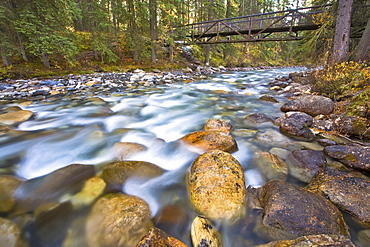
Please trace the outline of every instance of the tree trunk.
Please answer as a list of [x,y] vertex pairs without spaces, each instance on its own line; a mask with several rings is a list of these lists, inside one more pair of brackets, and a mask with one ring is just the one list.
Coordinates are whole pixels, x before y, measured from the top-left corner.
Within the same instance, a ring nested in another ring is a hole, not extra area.
[[4,47],[1,47],[1,54],[3,62],[3,64],[7,67],[8,67],[12,64],[11,63],[9,56],[6,54],[5,49]]
[[150,21],[150,27],[151,45],[151,61],[154,63],[156,63],[157,58],[156,57],[156,42],[155,44],[157,37],[156,31],[157,21],[157,17],[156,0],[149,0]]
[[111,1],[112,17],[112,21],[114,30],[115,46],[115,50],[118,56],[118,46],[119,48],[118,39],[118,29],[117,25],[116,10],[116,4],[115,0],[113,0]]
[[339,4],[337,14],[335,32],[333,49],[332,58],[333,63],[339,62],[343,62],[348,61],[349,56],[349,52],[350,30],[351,20],[353,0],[339,0]]
[[359,43],[351,56],[351,60],[354,61],[358,62],[363,61],[365,60],[370,48],[370,17],[369,17],[365,30],[361,38]]
[[48,56],[48,54],[44,52],[42,52],[42,60],[43,64],[46,68],[50,68],[51,67],[50,62]]
[[[213,14],[213,0],[208,0],[208,21],[211,21],[212,20],[214,15]],[[206,44],[205,47],[206,45],[205,54],[205,64],[208,66],[210,63],[210,51],[211,47],[210,44]]]
[[138,35],[136,21],[136,13],[134,4],[133,0],[129,0],[128,2],[127,0],[127,4],[130,15],[129,22],[129,29],[131,34],[132,40],[132,45],[133,59],[136,63],[139,59],[139,55],[138,46],[140,45],[137,37]]

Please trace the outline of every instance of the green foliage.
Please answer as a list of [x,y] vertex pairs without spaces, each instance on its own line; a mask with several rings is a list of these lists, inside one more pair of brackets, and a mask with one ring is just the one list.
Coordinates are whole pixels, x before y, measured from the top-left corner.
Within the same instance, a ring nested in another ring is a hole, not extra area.
[[369,116],[370,112],[369,101],[370,103],[370,67],[366,65],[353,62],[346,62],[344,63],[338,63],[331,66],[328,66],[314,74],[316,81],[313,87],[314,90],[331,98],[337,101],[349,99],[350,101],[349,105],[347,109],[350,115],[354,115]]

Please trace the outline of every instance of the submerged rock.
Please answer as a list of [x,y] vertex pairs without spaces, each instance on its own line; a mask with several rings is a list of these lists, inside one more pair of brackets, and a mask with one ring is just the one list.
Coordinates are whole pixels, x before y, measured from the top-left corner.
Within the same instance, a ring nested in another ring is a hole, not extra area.
[[333,146],[328,146],[324,148],[324,152],[328,155],[336,159],[337,159],[349,167],[357,169],[365,170],[366,171],[370,171],[370,148],[368,147],[358,146],[340,145],[337,145]]
[[261,220],[261,225],[257,231],[257,234],[264,236],[272,240],[294,239],[302,236],[322,234],[336,234],[345,236],[349,236],[348,228],[344,220],[340,211],[330,202],[323,197],[304,189],[280,180],[271,180],[257,190],[257,196],[262,208]]
[[231,222],[237,221],[244,213],[245,195],[246,191],[243,171],[241,166],[237,160],[230,154],[219,150],[215,150],[204,153],[195,160],[191,166],[188,178],[189,189],[190,195],[190,199],[196,210],[212,220],[217,220]]
[[296,239],[290,240],[285,240],[275,241],[265,244],[256,246],[259,247],[297,247],[295,246],[320,247],[336,246],[345,247],[355,247],[355,246],[349,238],[341,235],[323,234],[319,234],[321,235],[313,235],[303,236]]
[[18,111],[11,112],[5,113],[0,115],[0,124],[12,125],[22,123],[20,122],[24,122],[30,119],[34,114],[32,111],[24,110],[20,110]]
[[152,163],[141,161],[122,161],[120,162],[116,162],[106,165],[103,169],[101,176],[107,185],[106,190],[109,191],[121,191],[123,185],[128,178],[135,178],[145,180],[156,177],[162,175],[165,171],[161,168]]
[[263,113],[252,113],[254,114],[250,114],[245,117],[245,121],[244,121],[247,126],[254,126],[259,124],[268,123],[272,123],[273,121],[269,116]]
[[75,193],[79,191],[83,185],[85,181],[95,175],[95,168],[91,165],[85,165],[73,164],[57,170],[47,175],[29,180],[26,181],[20,184],[15,191],[16,205],[15,209],[17,213],[31,211],[38,207],[41,204],[58,200],[62,195],[69,193]]
[[24,180],[21,179],[13,176],[1,175],[0,176],[0,212],[10,212],[13,208],[14,207],[16,202],[14,194],[15,190]]
[[322,168],[326,167],[326,159],[324,154],[322,151],[308,150],[295,150],[290,153],[287,158],[286,162],[289,167],[289,172],[292,176],[305,183],[309,183],[312,177]]
[[366,226],[370,228],[370,178],[365,179],[363,175],[359,176],[359,174],[340,171],[333,169],[323,169],[318,172],[311,181],[308,187],[310,190],[326,197],[339,208],[354,216],[355,218]]
[[201,216],[197,216],[193,221],[191,227],[191,237],[193,245],[194,246],[199,246],[218,247],[222,247],[222,241],[220,233],[219,233],[210,220],[205,217]]
[[160,229],[154,227],[149,230],[148,234],[144,236],[136,246],[137,247],[152,247],[156,246],[161,247],[161,246],[166,247],[166,246],[173,247],[187,247],[187,245],[186,245],[180,241],[172,237],[165,232]]
[[133,155],[147,150],[147,149],[144,145],[136,143],[126,142],[119,142],[114,144],[112,149],[114,153],[118,160],[122,161],[128,158]]
[[148,205],[141,199],[137,197],[118,193],[103,195],[94,205],[88,217],[85,230],[86,232],[86,240],[89,247],[102,246],[122,246],[126,247],[135,246],[149,230],[153,225],[151,218],[151,213]]
[[291,111],[297,111],[304,112],[308,114],[313,116],[320,115],[320,114],[327,115],[333,112],[334,108],[334,102],[329,98],[322,96],[310,95],[306,95],[304,96],[299,96],[281,106],[280,110],[284,112]]
[[261,174],[267,181],[270,180],[276,179],[286,181],[288,173],[288,167],[286,163],[276,155],[265,151],[261,151],[257,152],[254,158],[254,162],[258,168],[261,172]]
[[226,121],[219,119],[209,119],[205,125],[204,128],[205,131],[217,130],[218,131],[229,133],[231,132],[233,128],[232,124]]
[[18,225],[7,219],[3,218],[0,217],[0,246],[9,247],[25,247],[29,245],[21,239],[22,232]]

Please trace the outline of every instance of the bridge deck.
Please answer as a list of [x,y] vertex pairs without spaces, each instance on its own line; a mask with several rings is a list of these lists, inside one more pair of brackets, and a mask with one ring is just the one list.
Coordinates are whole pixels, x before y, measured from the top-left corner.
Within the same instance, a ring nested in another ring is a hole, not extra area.
[[190,24],[185,27],[191,33],[186,37],[191,38],[192,43],[202,44],[219,43],[249,42],[279,40],[298,40],[304,38],[298,35],[298,31],[313,30],[320,28],[319,16],[324,12],[328,10],[327,6],[313,6],[315,7],[302,8],[291,10],[282,11],[259,14],[204,22]]

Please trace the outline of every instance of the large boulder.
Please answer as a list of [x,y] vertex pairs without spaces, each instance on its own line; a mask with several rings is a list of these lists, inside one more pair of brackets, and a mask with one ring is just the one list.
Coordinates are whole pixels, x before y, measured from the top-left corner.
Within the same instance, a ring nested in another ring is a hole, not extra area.
[[196,131],[182,137],[179,141],[191,147],[195,151],[199,153],[203,153],[212,150],[220,150],[231,153],[236,152],[238,148],[237,144],[233,136],[226,132],[214,130],[208,131]]
[[329,98],[323,96],[311,95],[306,95],[304,96],[299,96],[281,106],[280,110],[284,112],[291,111],[297,111],[304,112],[308,114],[313,116],[320,115],[320,114],[327,115],[332,113],[334,109],[334,102]]
[[239,162],[230,154],[219,150],[213,150],[205,153],[201,155],[192,163],[188,178],[188,182],[190,195],[190,199],[196,210],[212,220],[226,221],[229,222],[237,221],[244,213],[245,196],[246,192],[243,170]]
[[307,190],[285,182],[280,180],[271,180],[261,187],[255,193],[261,205],[262,211],[260,221],[262,225],[256,230],[258,234],[273,240],[295,239],[302,236],[322,234],[335,234],[349,236],[348,228],[343,218],[341,213],[332,203],[321,196]]
[[286,162],[289,167],[289,171],[290,175],[305,183],[309,183],[312,177],[322,168],[326,166],[326,160],[325,155],[322,151],[308,150],[293,150],[288,156]]
[[18,110],[20,111],[8,112],[9,113],[0,114],[0,124],[12,125],[21,123],[22,122],[29,120],[34,114],[32,111],[24,110]]
[[22,183],[16,188],[15,192],[16,204],[15,211],[18,213],[32,211],[41,204],[58,200],[62,196],[68,193],[75,193],[80,191],[85,181],[95,175],[95,169],[93,165],[85,165],[73,164],[57,170],[47,175],[29,180]]
[[315,247],[326,247],[330,246],[355,247],[355,246],[349,238],[341,235],[323,234],[319,234],[321,235],[315,235],[303,236],[296,239],[290,240],[285,240],[275,241],[265,244],[256,246],[259,247],[296,247],[300,246]]
[[346,165],[353,168],[368,171],[370,171],[370,148],[368,147],[359,146],[339,145],[335,145],[333,146],[328,146],[324,148],[324,152],[328,155],[334,158],[339,160]]
[[163,169],[151,163],[143,161],[119,161],[121,162],[116,162],[106,165],[103,169],[101,177],[107,185],[106,190],[109,191],[121,191],[122,187],[125,182],[129,177],[144,180],[144,181],[161,175],[165,172]]
[[286,163],[276,155],[266,151],[260,151],[255,154],[254,161],[255,164],[260,171],[262,176],[264,177],[266,181],[276,179],[286,181],[287,179],[288,171],[288,167]]
[[129,247],[136,246],[138,243],[147,233],[153,226],[151,219],[151,213],[149,207],[145,201],[137,197],[118,193],[107,194],[100,198],[94,205],[88,217],[85,230],[86,234],[86,241],[89,247],[108,246],[116,246]]
[[347,212],[355,217],[359,221],[368,227],[370,227],[370,178],[365,179],[363,174],[350,173],[333,169],[323,169],[318,172],[311,181],[309,185],[310,190],[326,197],[339,208]]

